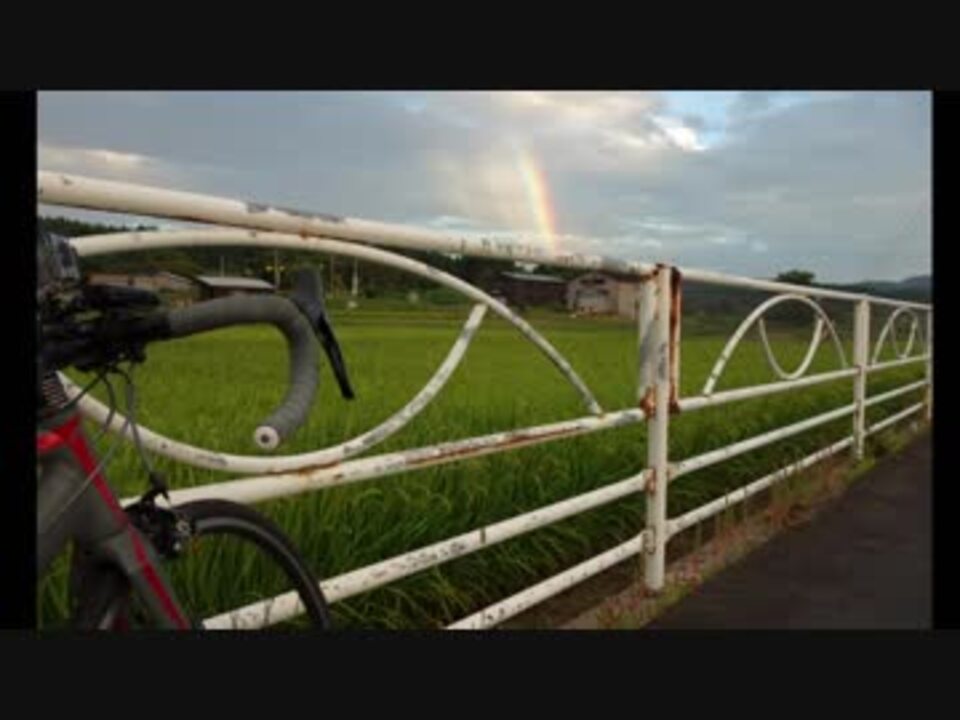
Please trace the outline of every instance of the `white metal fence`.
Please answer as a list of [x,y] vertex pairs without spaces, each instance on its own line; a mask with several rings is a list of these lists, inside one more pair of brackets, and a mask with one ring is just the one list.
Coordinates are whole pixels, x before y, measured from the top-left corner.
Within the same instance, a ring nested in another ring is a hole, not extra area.
[[[406,227],[286,209],[260,204],[40,171],[37,179],[40,203],[192,221],[217,226],[211,229],[124,233],[85,237],[73,241],[81,256],[164,247],[199,246],[247,246],[309,250],[356,258],[420,275],[461,293],[476,303],[458,339],[430,381],[404,408],[375,428],[345,443],[299,455],[272,457],[230,455],[180,442],[144,428],[140,431],[143,444],[155,452],[195,466],[250,476],[170,493],[172,502],[218,497],[250,503],[323,489],[644,422],[647,427],[647,467],[641,472],[609,485],[322,581],[322,590],[333,603],[636,493],[647,493],[647,525],[625,542],[457,622],[451,628],[489,628],[634,555],[643,555],[646,586],[653,592],[663,589],[667,543],[677,534],[822,459],[850,448],[855,458],[863,457],[865,437],[919,412],[932,419],[932,307],[928,305],[690,269],[631,262],[589,255],[552,252],[539,245],[454,236]],[[638,406],[606,411],[570,364],[542,335],[502,303],[460,279],[425,264],[371,245],[436,251],[628,274],[640,284]],[[488,309],[510,322],[548,358],[579,393],[588,414],[574,419],[354,459],[407,424],[437,395],[460,362]],[[843,379],[852,380],[851,404],[690,458],[671,459],[669,452],[670,415]],[[728,341],[699,395],[679,398],[682,279],[776,293],[747,316]],[[668,485],[679,477],[846,416],[852,416],[852,435],[673,519],[667,516]],[[784,302],[808,306],[815,320],[809,348],[798,367],[788,372],[779,365],[769,339],[763,315]],[[748,330],[757,326],[767,359],[780,381],[723,391],[713,390],[730,357]],[[252,628],[289,619],[303,611],[292,592],[205,620],[213,628]],[[920,361],[926,364],[926,378],[870,398],[866,393],[868,373]],[[854,309],[853,357],[848,359],[835,325],[818,301],[826,299],[848,302]],[[926,387],[925,400],[868,427],[865,408]],[[806,376],[826,329],[840,358],[841,370]],[[870,315],[873,306],[893,306],[870,352]],[[88,394],[79,402],[83,414],[104,423],[109,409]],[[904,319],[910,323],[906,344],[901,350],[895,332]],[[893,346],[896,360],[878,362],[887,340]],[[110,428],[123,433],[125,417],[114,412]],[[79,390],[64,377],[74,395]]]

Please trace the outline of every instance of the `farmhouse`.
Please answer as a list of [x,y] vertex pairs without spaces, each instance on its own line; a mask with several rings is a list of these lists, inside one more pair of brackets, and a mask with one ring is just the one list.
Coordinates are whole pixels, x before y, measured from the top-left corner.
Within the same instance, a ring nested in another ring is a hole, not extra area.
[[571,281],[566,287],[566,305],[569,310],[582,314],[618,314],[625,317],[636,318],[639,300],[639,283],[635,277],[613,273],[590,272]]
[[269,282],[256,278],[220,276],[196,276],[195,280],[199,285],[202,298],[206,299],[241,294],[262,294],[275,292],[275,287]]
[[493,294],[504,298],[508,304],[521,308],[534,305],[563,307],[565,303],[564,289],[565,287],[563,279],[554,276],[528,273],[508,272],[502,272],[499,279],[491,290]]

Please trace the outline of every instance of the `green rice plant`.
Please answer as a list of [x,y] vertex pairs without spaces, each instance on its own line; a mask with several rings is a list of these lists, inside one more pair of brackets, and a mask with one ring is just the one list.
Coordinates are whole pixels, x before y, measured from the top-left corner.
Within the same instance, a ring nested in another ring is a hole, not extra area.
[[[636,425],[262,503],[257,506],[285,529],[321,577],[330,577],[598,488],[637,473],[646,465],[645,427]],[[335,624],[347,628],[438,628],[637,535],[645,523],[645,498],[636,494],[333,605]],[[254,327],[227,330],[150,347],[148,364],[135,370],[142,424],[177,439],[231,453],[253,454],[252,430],[283,397],[288,362],[281,336],[271,329]],[[334,318],[358,397],[350,403],[340,398],[328,368],[322,367],[319,393],[307,423],[281,449],[286,455],[339,443],[383,421],[410,400],[444,358],[469,310],[466,306],[420,311],[362,307],[337,311]],[[462,363],[438,398],[396,435],[367,452],[377,454],[586,415],[578,394],[535,347],[504,321],[489,315]],[[853,402],[852,381],[848,379],[672,416],[670,420],[670,459],[678,461]],[[577,319],[533,309],[527,318],[567,357],[607,411],[635,407],[638,367],[636,323],[613,318]],[[680,515],[851,433],[852,420],[849,416],[677,479],[670,485],[668,515]],[[177,581],[189,589],[191,604],[226,609],[249,601],[252,586],[237,587],[236,579],[249,559],[227,552],[206,558]],[[727,337],[686,332],[681,343],[681,396],[698,395]],[[717,390],[775,381],[755,334],[748,335],[730,360]],[[42,627],[61,626],[66,616],[66,558],[61,558],[39,587],[38,613]],[[107,472],[121,496],[137,495],[146,488],[145,474],[133,450],[124,443]],[[790,370],[804,357],[810,330],[778,330],[770,336],[782,366]],[[231,476],[155,459],[174,489],[222,481]],[[922,362],[873,374],[868,381],[870,395],[923,377]],[[868,425],[920,400],[923,389],[868,409]],[[809,373],[825,372],[841,367],[831,342],[822,344]],[[93,393],[103,401],[107,394],[99,387]],[[849,337],[844,337],[848,361],[851,357]]]

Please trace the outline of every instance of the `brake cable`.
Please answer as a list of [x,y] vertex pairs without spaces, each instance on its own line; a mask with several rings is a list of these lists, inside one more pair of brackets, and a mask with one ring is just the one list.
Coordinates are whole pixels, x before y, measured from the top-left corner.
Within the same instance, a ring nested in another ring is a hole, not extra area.
[[136,420],[136,405],[135,386],[129,373],[118,365],[114,371],[123,376],[126,382],[128,418],[134,445],[142,464],[147,471],[148,479],[155,494],[160,494],[169,502],[168,489],[163,475],[156,470],[151,463],[146,452],[143,447]]

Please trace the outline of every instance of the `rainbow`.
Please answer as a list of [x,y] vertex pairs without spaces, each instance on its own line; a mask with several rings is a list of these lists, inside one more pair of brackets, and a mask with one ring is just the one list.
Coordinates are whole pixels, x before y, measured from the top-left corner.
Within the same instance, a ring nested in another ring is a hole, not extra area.
[[557,239],[555,213],[549,187],[545,175],[530,152],[525,149],[517,149],[517,166],[525,188],[536,228],[552,251],[557,250]]

